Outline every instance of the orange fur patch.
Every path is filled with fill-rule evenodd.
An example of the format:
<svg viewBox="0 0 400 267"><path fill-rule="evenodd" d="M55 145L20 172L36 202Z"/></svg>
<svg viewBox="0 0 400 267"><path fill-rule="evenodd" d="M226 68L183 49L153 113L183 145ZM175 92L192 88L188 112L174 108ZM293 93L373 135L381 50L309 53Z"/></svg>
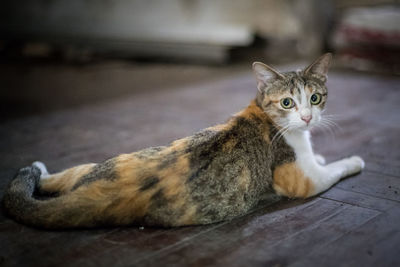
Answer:
<svg viewBox="0 0 400 267"><path fill-rule="evenodd" d="M220 131L228 130L231 126L230 122L224 124L220 124L210 127L206 128L205 130L215 131L219 132Z"/></svg>
<svg viewBox="0 0 400 267"><path fill-rule="evenodd" d="M296 197L301 198L306 198L312 195L314 191L314 186L312 182L309 178L304 175L303 171L299 168L295 162L290 163L286 163L276 168L273 176L274 182L273 186L277 193L292 198Z"/></svg>
<svg viewBox="0 0 400 267"><path fill-rule="evenodd" d="M116 204L108 208L107 212L115 218L122 224L144 216L153 211L149 210L152 203L152 198L158 191L162 190L162 197L166 199L168 207L173 210L178 210L183 208L187 201L188 196L186 191L185 182L189 174L189 158L187 154L183 154L177 158L176 162L164 168L159 169L159 162L165 155L174 151L184 151L187 145L187 139L182 139L175 142L152 159L143 159L136 157L135 153L117 156L116 166L116 170L120 178L112 183L100 181L90 186L88 194L95 196L97 189L94 187L102 187L102 191L118 192ZM157 184L145 191L140 191L140 187L147 178L152 176L157 177L159 180ZM190 223L195 212L194 208L186 211L184 215L176 224L190 224Z"/></svg>
<svg viewBox="0 0 400 267"><path fill-rule="evenodd" d="M166 153L170 153L169 152L168 150L179 151L183 151L187 146L188 142L188 138L181 138L183 139L179 139L173 142L172 142L171 146L167 149Z"/></svg>
<svg viewBox="0 0 400 267"><path fill-rule="evenodd" d="M80 165L52 175L45 179L40 179L40 186L41 190L48 192L56 192L65 193L71 190L73 187L82 177L90 172L96 164L83 164L85 165Z"/></svg>

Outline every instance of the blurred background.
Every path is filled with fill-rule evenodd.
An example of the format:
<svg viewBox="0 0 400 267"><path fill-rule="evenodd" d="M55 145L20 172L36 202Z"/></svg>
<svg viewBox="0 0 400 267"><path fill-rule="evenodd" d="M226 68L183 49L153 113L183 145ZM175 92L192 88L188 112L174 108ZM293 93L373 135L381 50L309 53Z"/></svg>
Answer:
<svg viewBox="0 0 400 267"><path fill-rule="evenodd" d="M278 65L309 61L330 50L335 54L334 67L394 75L400 74L400 10L399 1L393 0L245 0L167 0L163 1L147 0L103 0L99 1L83 0L55 0L17 1L6 0L1 3L0 16L0 75L1 121L87 104L144 92L165 90L233 74L245 70L250 72L250 64L256 60Z"/></svg>

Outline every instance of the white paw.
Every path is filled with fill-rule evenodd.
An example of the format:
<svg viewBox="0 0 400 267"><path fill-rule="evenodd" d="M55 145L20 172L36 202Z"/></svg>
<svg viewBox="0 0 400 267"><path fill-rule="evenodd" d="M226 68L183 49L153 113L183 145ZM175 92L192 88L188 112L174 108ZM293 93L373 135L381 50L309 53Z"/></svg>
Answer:
<svg viewBox="0 0 400 267"><path fill-rule="evenodd" d="M350 159L354 161L359 165L361 169L364 169L365 167L365 163L363 159L359 156L352 156Z"/></svg>
<svg viewBox="0 0 400 267"><path fill-rule="evenodd" d="M318 164L323 165L325 165L326 161L325 159L322 155L316 154L315 156L315 160L316 160Z"/></svg>
<svg viewBox="0 0 400 267"><path fill-rule="evenodd" d="M49 176L49 174L45 165L45 164L39 161L36 161L32 163L32 166L35 166L40 169L41 173L41 179L43 179Z"/></svg>
<svg viewBox="0 0 400 267"><path fill-rule="evenodd" d="M365 167L365 163L361 157L357 156L353 156L349 158L348 159L348 160L350 164L350 173L352 174L360 172Z"/></svg>

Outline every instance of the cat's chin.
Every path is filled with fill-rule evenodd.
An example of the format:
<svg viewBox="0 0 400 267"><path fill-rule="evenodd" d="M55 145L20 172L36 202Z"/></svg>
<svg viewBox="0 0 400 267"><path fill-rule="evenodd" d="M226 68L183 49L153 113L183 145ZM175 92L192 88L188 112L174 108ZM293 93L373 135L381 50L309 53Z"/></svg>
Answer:
<svg viewBox="0 0 400 267"><path fill-rule="evenodd" d="M309 124L304 126L303 126L299 129L303 131L308 131L312 129L313 127L313 125Z"/></svg>
<svg viewBox="0 0 400 267"><path fill-rule="evenodd" d="M307 124L309 125L305 125L299 126L292 130L292 132L300 132L309 131L313 128L314 124Z"/></svg>
<svg viewBox="0 0 400 267"><path fill-rule="evenodd" d="M308 131L312 128L310 127L304 126L306 127L299 127L290 131L290 132L294 133L298 133Z"/></svg>

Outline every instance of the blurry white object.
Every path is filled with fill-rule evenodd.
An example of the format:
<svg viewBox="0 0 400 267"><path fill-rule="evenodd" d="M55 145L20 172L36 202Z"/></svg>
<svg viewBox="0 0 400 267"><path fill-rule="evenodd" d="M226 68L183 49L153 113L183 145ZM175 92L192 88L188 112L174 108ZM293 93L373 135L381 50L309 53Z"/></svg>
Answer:
<svg viewBox="0 0 400 267"><path fill-rule="evenodd" d="M59 0L39 1L26 0L22 1L4 0L0 12L0 34L16 39L27 36L52 43L84 45L100 50L110 51L114 50L129 55L161 56L219 61L223 61L227 58L230 47L246 46L252 43L255 33L262 37L280 40L301 40L300 51L306 55L320 47L319 40L315 35L321 31L319 27L323 24L317 16L321 14L313 8L319 3L330 1L306 0L298 0L294 3L290 0L279 1L273 0L167 0L159 1L137 0L123 1L119 0L97 1L76 0L72 1Z"/></svg>

